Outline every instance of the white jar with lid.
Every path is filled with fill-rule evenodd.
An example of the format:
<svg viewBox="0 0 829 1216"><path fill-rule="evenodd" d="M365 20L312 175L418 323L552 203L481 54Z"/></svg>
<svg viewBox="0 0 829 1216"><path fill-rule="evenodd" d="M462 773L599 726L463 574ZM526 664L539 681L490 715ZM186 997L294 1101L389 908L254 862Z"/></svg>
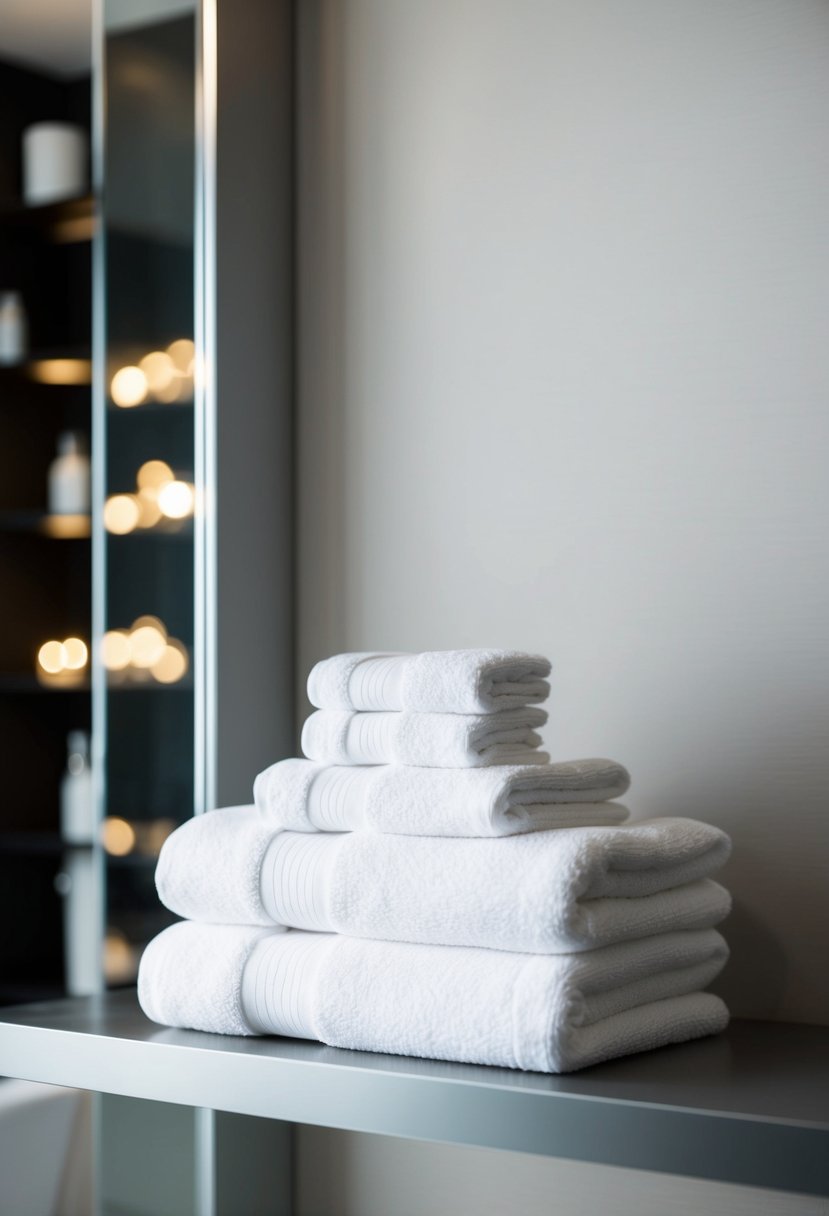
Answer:
<svg viewBox="0 0 829 1216"><path fill-rule="evenodd" d="M23 134L23 196L26 203L33 206L46 204L83 195L87 189L88 140L86 132L81 127L59 122L41 122L28 127Z"/></svg>

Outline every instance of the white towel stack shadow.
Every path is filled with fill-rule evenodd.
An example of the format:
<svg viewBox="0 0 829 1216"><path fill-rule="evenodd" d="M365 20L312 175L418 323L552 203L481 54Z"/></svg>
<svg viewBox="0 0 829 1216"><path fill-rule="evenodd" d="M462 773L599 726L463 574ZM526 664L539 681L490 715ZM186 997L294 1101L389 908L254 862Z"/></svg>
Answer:
<svg viewBox="0 0 829 1216"><path fill-rule="evenodd" d="M630 786L626 769L611 760L584 760L553 764L540 748L550 664L541 657L511 651L479 650L401 654L348 654L317 663L307 684L314 711L302 731L303 759L282 760L258 775L252 805L217 810L184 823L164 844L155 876L161 901L185 920L162 932L146 949L139 972L139 999L147 1016L163 1024L238 1035L273 1034L320 1040L332 1046L552 1072L570 1071L615 1057L719 1032L729 1013L720 998L704 991L727 962L728 946L715 928L731 909L727 891L710 877L729 858L730 840L716 827L680 817L631 822L618 798Z"/></svg>

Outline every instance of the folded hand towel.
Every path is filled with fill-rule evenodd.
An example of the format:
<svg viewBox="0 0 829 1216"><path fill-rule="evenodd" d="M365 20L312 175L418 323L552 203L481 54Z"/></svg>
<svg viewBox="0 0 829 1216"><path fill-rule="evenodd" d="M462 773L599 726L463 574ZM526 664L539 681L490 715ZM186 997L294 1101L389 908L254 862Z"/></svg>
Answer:
<svg viewBox="0 0 829 1216"><path fill-rule="evenodd" d="M481 715L383 712L369 713L317 710L304 722L301 743L305 756L320 763L338 765L395 763L428 767L461 767L508 764L542 764L549 760L549 754L538 750L542 738L535 732L547 721L546 711L529 706Z"/></svg>
<svg viewBox="0 0 829 1216"><path fill-rule="evenodd" d="M182 824L163 844L156 873L158 894L167 907L183 917L217 923L274 924L388 940L450 945L472 945L512 951L546 953L581 950L673 930L711 927L728 915L729 893L706 877L724 863L730 851L729 838L717 828L688 819L659 819L615 827L583 827L493 839L409 837L371 833L311 834L275 831L273 823L253 807L212 811Z"/></svg>
<svg viewBox="0 0 829 1216"><path fill-rule="evenodd" d="M308 696L313 706L323 709L380 711L387 710L450 713L484 713L543 702L549 694L550 662L543 657L511 650L469 649L406 654L396 653L353 653L337 655L317 663L308 677Z"/></svg>
<svg viewBox="0 0 829 1216"><path fill-rule="evenodd" d="M298 831L348 831L366 829L394 834L436 836L505 836L536 830L587 825L599 826L622 823L629 815L625 806L607 800L621 795L630 785L626 769L610 760L583 760L557 764L453 769L389 765L367 766L322 766L303 759L288 759L274 764L256 778L253 797L258 808L282 828Z"/></svg>
<svg viewBox="0 0 829 1216"><path fill-rule="evenodd" d="M699 991L719 973L729 955L723 939L714 931L673 933L607 947L586 954L538 957L485 950L375 942L303 932L275 934L256 928L180 923L165 930L147 948L140 963L138 996L146 1016L162 1024L230 1034L276 1034L318 1039L331 1046L550 1072L570 1071L618 1056L721 1031L727 1023L728 1013L720 998Z"/></svg>

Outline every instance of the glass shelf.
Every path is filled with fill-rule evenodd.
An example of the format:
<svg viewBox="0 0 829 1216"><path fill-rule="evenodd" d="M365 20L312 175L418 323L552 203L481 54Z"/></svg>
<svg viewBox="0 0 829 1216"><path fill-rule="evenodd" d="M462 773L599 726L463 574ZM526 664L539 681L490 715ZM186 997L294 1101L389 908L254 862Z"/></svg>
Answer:
<svg viewBox="0 0 829 1216"><path fill-rule="evenodd" d="M107 403L107 413L115 417L124 416L134 417L152 415L157 416L172 415L179 411L192 411L194 407L193 398L171 403L155 402L146 402L130 407L119 406L110 400Z"/></svg>
<svg viewBox="0 0 829 1216"><path fill-rule="evenodd" d="M186 542L192 545L193 537L193 528L192 521L187 521L177 527L172 525L168 526L160 525L150 528L143 528L137 527L126 533L107 533L107 540L114 542L124 542L135 543L149 540L178 541Z"/></svg>
<svg viewBox="0 0 829 1216"><path fill-rule="evenodd" d="M8 673L0 672L0 694L35 694L88 695L92 689L90 683L87 679L73 684L49 683L42 681L33 673ZM176 692L193 694L193 681L189 675L177 681L166 683L155 681L137 682L124 682L108 681L107 692L114 694L128 693L133 695L151 693L162 694Z"/></svg>
<svg viewBox="0 0 829 1216"><path fill-rule="evenodd" d="M88 680L84 680L77 683L63 684L56 682L52 684L42 683L34 673L18 672L0 672L0 694L59 694L63 696L76 695L88 695L90 691L90 685Z"/></svg>
<svg viewBox="0 0 829 1216"><path fill-rule="evenodd" d="M87 347L68 347L29 350L19 361L0 365L0 374L5 378L22 378L52 387L89 387L91 383L91 350ZM60 368L52 368L56 378L41 378L44 364L56 363L67 363L73 366L63 369L67 374L66 378L59 378Z"/></svg>
<svg viewBox="0 0 829 1216"><path fill-rule="evenodd" d="M0 855L23 855L52 856L59 857L67 846L59 833L41 832L1 832L0 837Z"/></svg>
<svg viewBox="0 0 829 1216"><path fill-rule="evenodd" d="M20 201L17 205L7 206L0 210L0 225L18 230L22 234L31 234L56 244L88 243L93 238L96 221L96 208L93 196L85 195L80 197L32 207Z"/></svg>
<svg viewBox="0 0 829 1216"><path fill-rule="evenodd" d="M47 539L74 540L88 540L91 534L91 517L85 514L65 515L55 515L39 510L0 510L0 532L30 534L34 534Z"/></svg>

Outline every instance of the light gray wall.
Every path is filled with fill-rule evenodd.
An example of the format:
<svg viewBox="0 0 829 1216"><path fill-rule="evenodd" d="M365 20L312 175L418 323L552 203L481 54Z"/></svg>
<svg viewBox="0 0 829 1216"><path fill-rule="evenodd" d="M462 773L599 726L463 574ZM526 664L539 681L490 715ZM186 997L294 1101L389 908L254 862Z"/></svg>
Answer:
<svg viewBox="0 0 829 1216"><path fill-rule="evenodd" d="M300 1137L296 1162L301 1180L297 1216L827 1216L827 1201L749 1187L712 1183L633 1170L550 1160L530 1155L423 1143L306 1127Z"/></svg>
<svg viewBox="0 0 829 1216"><path fill-rule="evenodd" d="M829 236L829 5L820 0L308 0L300 8L300 673L321 655L343 649L505 645L545 651L556 666L548 741L555 758L600 754L621 758L633 771L635 815L690 814L722 825L735 836L735 858L726 875L736 906L727 930L734 958L719 988L739 1015L829 1021L829 970L825 967L829 833L821 751L827 735L827 507ZM469 1157L446 1151L438 1157L446 1192L463 1212ZM307 1132L324 1158L338 1139ZM336 1212L369 1211L346 1194ZM556 1211L597 1210L572 1197ZM427 1213L413 1195L397 1213ZM547 1162L550 1187L566 1167ZM812 1211L794 1199L785 1211Z"/></svg>

